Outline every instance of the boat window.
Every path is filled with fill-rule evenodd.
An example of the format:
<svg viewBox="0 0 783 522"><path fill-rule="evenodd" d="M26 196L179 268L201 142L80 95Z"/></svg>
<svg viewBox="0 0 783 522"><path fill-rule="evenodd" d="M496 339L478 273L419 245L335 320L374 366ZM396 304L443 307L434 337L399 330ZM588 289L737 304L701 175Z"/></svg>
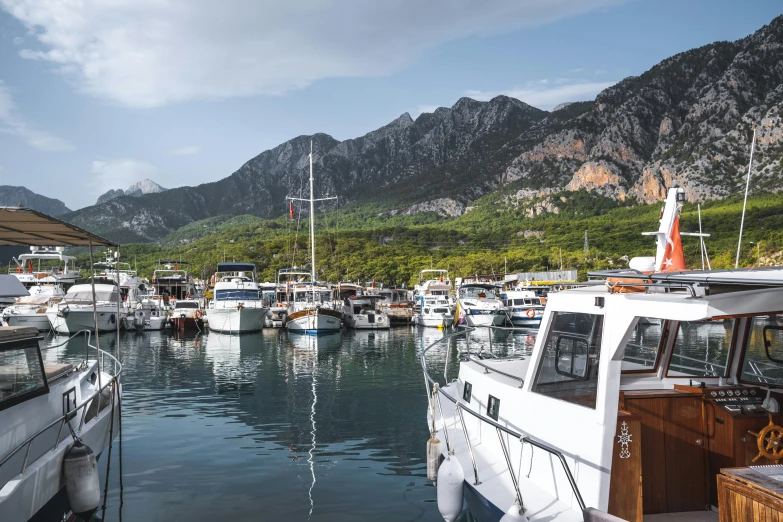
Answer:
<svg viewBox="0 0 783 522"><path fill-rule="evenodd" d="M186 302L178 301L175 305L175 309L196 309L199 307L198 303L194 302Z"/></svg>
<svg viewBox="0 0 783 522"><path fill-rule="evenodd" d="M555 312L532 388L533 392L594 409L596 404L600 347L602 338L603 316L585 313Z"/></svg>
<svg viewBox="0 0 783 522"><path fill-rule="evenodd" d="M741 376L741 380L748 382L759 383L779 384L783 383L783 314L753 317L750 322L749 332Z"/></svg>
<svg viewBox="0 0 783 522"><path fill-rule="evenodd" d="M32 345L26 347L18 346L0 351L0 411L20 402L47 392L48 390L41 362L39 350L35 341Z"/></svg>
<svg viewBox="0 0 783 522"><path fill-rule="evenodd" d="M520 306L524 304L524 299L515 299L514 301L514 305L519 306Z"/></svg>
<svg viewBox="0 0 783 522"><path fill-rule="evenodd" d="M216 300L220 301L231 300L259 300L259 294L258 290L231 289L229 290L216 290Z"/></svg>
<svg viewBox="0 0 783 522"><path fill-rule="evenodd" d="M668 370L667 376L685 375L690 376L711 376L715 377L726 376L734 324L733 320L706 321L680 322Z"/></svg>
<svg viewBox="0 0 783 522"><path fill-rule="evenodd" d="M448 313L448 309L446 308L435 308L433 311L433 313L439 314L443 314Z"/></svg>
<svg viewBox="0 0 783 522"><path fill-rule="evenodd" d="M664 335L664 321L656 318L640 317L625 347L621 367L623 372L650 372L655 371L660 353L661 340Z"/></svg>
<svg viewBox="0 0 783 522"><path fill-rule="evenodd" d="M465 381L463 391L463 399L466 403L470 404L472 396L472 384L469 382Z"/></svg>
<svg viewBox="0 0 783 522"><path fill-rule="evenodd" d="M86 290L69 291L64 298L68 301L87 301L92 302L93 296L91 289ZM97 302L118 302L117 293L110 291L96 291L95 295Z"/></svg>

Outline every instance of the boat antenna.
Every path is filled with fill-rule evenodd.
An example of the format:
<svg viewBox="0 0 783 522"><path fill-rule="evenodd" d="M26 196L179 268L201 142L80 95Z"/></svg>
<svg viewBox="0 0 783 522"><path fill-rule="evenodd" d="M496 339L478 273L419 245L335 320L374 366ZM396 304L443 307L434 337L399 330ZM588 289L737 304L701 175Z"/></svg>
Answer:
<svg viewBox="0 0 783 522"><path fill-rule="evenodd" d="M702 233L702 224L701 217L700 204L701 203L697 204L698 216L699 227L700 241L701 259L702 263L702 270L706 269L705 268L705 250L704 241Z"/></svg>
<svg viewBox="0 0 783 522"><path fill-rule="evenodd" d="M754 124L753 129L753 135L750 154L746 184L740 228L739 235L737 252L735 262L735 268L738 268L739 259L740 255L742 238L746 208L749 189L749 183L751 175L752 163L756 137L756 128Z"/></svg>
<svg viewBox="0 0 783 522"><path fill-rule="evenodd" d="M310 144L309 164L310 176L310 225L311 247L311 286L313 297L313 306L316 302L316 292L315 288L316 272L315 240L314 225L314 191L313 168L313 144L311 139Z"/></svg>

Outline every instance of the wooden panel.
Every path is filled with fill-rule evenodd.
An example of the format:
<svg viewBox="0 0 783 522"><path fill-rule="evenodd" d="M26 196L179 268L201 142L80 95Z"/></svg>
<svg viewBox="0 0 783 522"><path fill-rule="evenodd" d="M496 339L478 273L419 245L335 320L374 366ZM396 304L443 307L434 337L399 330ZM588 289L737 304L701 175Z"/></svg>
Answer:
<svg viewBox="0 0 783 522"><path fill-rule="evenodd" d="M768 478L747 468L724 470L722 474L717 477L719 505L719 522L783 522L783 484Z"/></svg>
<svg viewBox="0 0 783 522"><path fill-rule="evenodd" d="M632 413L640 416L641 422L641 438L644 442L642 446L642 466L643 514L667 513L666 484L666 472L665 461L661 456L665 454L664 439L664 399L659 397L647 398L631 398L626 394L624 398L625 409Z"/></svg>
<svg viewBox="0 0 783 522"><path fill-rule="evenodd" d="M705 510L708 500L706 474L707 475L702 401L694 396L684 398L673 398L665 401L664 420L665 435L664 439L666 468L667 512L679 512Z"/></svg>
<svg viewBox="0 0 783 522"><path fill-rule="evenodd" d="M621 412L618 416L617 428L614 440L611 475L609 506L608 513L631 522L642 522L642 462L641 425L639 416ZM622 441L629 441L624 445Z"/></svg>

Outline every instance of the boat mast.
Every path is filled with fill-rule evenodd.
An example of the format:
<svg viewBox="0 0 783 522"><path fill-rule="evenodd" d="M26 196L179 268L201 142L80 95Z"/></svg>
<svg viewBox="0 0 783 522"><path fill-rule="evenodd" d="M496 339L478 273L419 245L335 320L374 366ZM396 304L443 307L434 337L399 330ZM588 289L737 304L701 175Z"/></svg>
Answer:
<svg viewBox="0 0 783 522"><path fill-rule="evenodd" d="M756 136L756 129L754 125L753 133L747 177L746 181L746 185L744 198L742 215L741 219L737 251L735 263L735 268L738 268L739 259L741 250L741 245L744 223L749 187L752 165Z"/></svg>
<svg viewBox="0 0 783 522"><path fill-rule="evenodd" d="M311 251L311 285L313 297L313 304L316 305L316 292L315 288L316 270L314 223L314 191L313 164L312 141L311 139L309 159L310 177L310 229Z"/></svg>

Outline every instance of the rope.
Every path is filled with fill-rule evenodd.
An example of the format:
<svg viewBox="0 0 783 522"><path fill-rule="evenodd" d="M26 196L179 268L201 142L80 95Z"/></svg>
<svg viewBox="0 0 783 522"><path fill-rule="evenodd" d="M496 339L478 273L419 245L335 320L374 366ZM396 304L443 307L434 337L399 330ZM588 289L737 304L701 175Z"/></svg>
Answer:
<svg viewBox="0 0 783 522"><path fill-rule="evenodd" d="M124 502L124 498L123 493L124 489L123 480L123 455L122 451L123 445L122 440L122 411L121 409L122 399L119 395L119 389L118 391L118 399L117 403L118 413L118 425L119 447L119 477L120 495L119 518L120 522L122 519L122 509Z"/></svg>

